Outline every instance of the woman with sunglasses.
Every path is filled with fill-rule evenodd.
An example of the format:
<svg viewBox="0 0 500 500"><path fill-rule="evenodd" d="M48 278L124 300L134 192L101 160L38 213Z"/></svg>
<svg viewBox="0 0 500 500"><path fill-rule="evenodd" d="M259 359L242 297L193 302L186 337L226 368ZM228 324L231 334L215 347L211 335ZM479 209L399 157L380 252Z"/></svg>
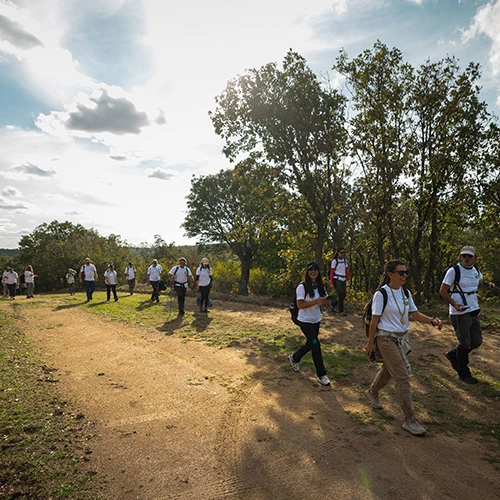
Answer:
<svg viewBox="0 0 500 500"><path fill-rule="evenodd" d="M495 284L484 282L482 273L476 268L475 263L477 258L475 249L471 246L464 246L460 252L458 264L449 268L444 277L440 289L440 294L449 305L450 322L454 328L458 343L457 347L447 352L446 356L461 381L468 384L475 384L479 381L472 375L468 366L469 362L469 353L481 345L482 341L481 327L478 317L480 310L477 293L478 289L494 288Z"/></svg>
<svg viewBox="0 0 500 500"><path fill-rule="evenodd" d="M404 286L408 276L408 271L405 264L399 260L393 260L386 263L379 289L373 296L372 309L372 317L369 328L369 337L365 349L368 356L377 351L377 357L382 359L382 365L371 385L365 393L374 409L382 409L378 396L379 391L392 379L394 380L396 396L406 418L401 427L414 435L422 435L426 432L415 416L410 386L411 367L407 357L411 350L408 339L409 323L410 314L413 320L432 325L440 329L442 325L441 319L429 317L418 311L411 294L406 292ZM384 294L388 298L384 305Z"/></svg>
<svg viewBox="0 0 500 500"><path fill-rule="evenodd" d="M325 371L320 342L318 337L319 333L320 322L322 318L321 306L326 304L327 293L325 289L322 281L318 264L314 262L310 262L307 266L303 281L299 284L296 290L296 294L298 310L298 323L307 340L305 344L297 350L294 354L290 354L288 357L294 371L298 372L300 369L300 361L305 354L311 351L319 383L325 386L330 386L330 381Z"/></svg>

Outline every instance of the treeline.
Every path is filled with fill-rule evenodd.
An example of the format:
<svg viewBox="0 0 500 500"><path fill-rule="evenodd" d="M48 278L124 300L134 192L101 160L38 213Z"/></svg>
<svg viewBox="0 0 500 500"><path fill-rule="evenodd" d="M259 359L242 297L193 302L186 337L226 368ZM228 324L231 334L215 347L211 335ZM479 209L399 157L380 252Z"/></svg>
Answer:
<svg viewBox="0 0 500 500"><path fill-rule="evenodd" d="M352 59L342 50L332 65L341 86L333 86L313 73L302 56L289 50L280 68L275 62L250 70L228 82L210 114L216 133L225 141L223 152L235 168L192 180L184 226L188 234L205 243L224 241L241 262L240 294L246 293L251 269L263 269L282 292L291 290L307 261L315 258L326 272L335 247L346 246L355 290L374 290L385 262L396 257L408 263L413 290L425 300L437 293L444 267L455 261L460 247L466 244L477 247L482 272L487 278L499 281L500 270L498 262L500 207L500 128L480 97L480 67L471 62L463 71L453 56L414 67L405 61L401 52L379 43Z"/></svg>

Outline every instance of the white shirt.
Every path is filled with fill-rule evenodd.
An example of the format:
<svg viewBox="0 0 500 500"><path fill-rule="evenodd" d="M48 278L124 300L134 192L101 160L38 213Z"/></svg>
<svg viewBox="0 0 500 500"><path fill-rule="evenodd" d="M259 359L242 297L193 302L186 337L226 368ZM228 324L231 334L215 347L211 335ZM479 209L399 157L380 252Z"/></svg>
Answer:
<svg viewBox="0 0 500 500"><path fill-rule="evenodd" d="M458 311L450 303L449 308L449 315L462 315L471 312L475 310L479 310L479 306L477 293L467 294L467 292L477 292L479 286L479 282L483 279L482 273L475 268L468 269L458 264L460 267L460 275L459 286L465 294L465 296L468 308L464 311ZM442 283L450 286L450 289L454 289L455 271L452 266L446 273ZM458 304L463 304L463 299L460 293L453 293L453 300Z"/></svg>
<svg viewBox="0 0 500 500"><path fill-rule="evenodd" d="M110 269L106 270L104 274L105 280L105 282L107 277L107 284L112 285L116 285L117 283L117 274L116 270L108 270Z"/></svg>
<svg viewBox="0 0 500 500"><path fill-rule="evenodd" d="M198 277L198 285L201 286L206 286L210 285L212 275L211 268L201 266L197 269L196 274Z"/></svg>
<svg viewBox="0 0 500 500"><path fill-rule="evenodd" d="M18 274L14 271L10 272L8 270L5 274L5 282L8 284L13 284L17 282L18 278Z"/></svg>
<svg viewBox="0 0 500 500"><path fill-rule="evenodd" d="M24 279L25 283L33 283L34 281L34 273L30 271L26 270L24 273Z"/></svg>
<svg viewBox="0 0 500 500"><path fill-rule="evenodd" d="M402 333L408 331L410 327L409 320L409 314L418 310L413 300L411 293L407 299L402 287L398 290L394 290L387 285L382 286L386 290L388 301L385 309L382 313L383 307L383 297L382 292L378 291L374 294L372 305L372 315L378 315L380 318L377 327L380 330L396 333ZM402 321L402 314L404 310L403 316L404 324Z"/></svg>
<svg viewBox="0 0 500 500"><path fill-rule="evenodd" d="M299 309L297 319L302 322L315 324L320 322L322 318L321 308L318 304L304 309ZM314 297L311 298L308 293L306 296L306 292L305 287L301 282L296 289L296 296L297 300L303 300L306 302L311 302L318 299L320 297L318 289L314 289Z"/></svg>
<svg viewBox="0 0 500 500"><path fill-rule="evenodd" d="M187 286L189 276L193 276L190 270L187 266L182 267L178 266L174 266L169 272L169 274L173 279L175 282L186 285ZM177 268L177 273L176 271Z"/></svg>
<svg viewBox="0 0 500 500"><path fill-rule="evenodd" d="M135 277L136 271L135 267L127 267L124 272L128 280L134 279Z"/></svg>
<svg viewBox="0 0 500 500"><path fill-rule="evenodd" d="M155 266L151 265L148 269L147 272L149 279L149 281L159 281L161 278L161 274L163 271L162 267L159 263Z"/></svg>
<svg viewBox="0 0 500 500"><path fill-rule="evenodd" d="M347 274L346 269L349 267L345 258L339 259L341 258L336 258L332 260L331 264L331 268L335 269L333 278L338 280L341 281L346 281L347 279Z"/></svg>
<svg viewBox="0 0 500 500"><path fill-rule="evenodd" d="M96 268L93 264L89 264L89 265L84 264L81 268L80 272L84 271L84 280L87 281L95 281L94 272L96 272Z"/></svg>

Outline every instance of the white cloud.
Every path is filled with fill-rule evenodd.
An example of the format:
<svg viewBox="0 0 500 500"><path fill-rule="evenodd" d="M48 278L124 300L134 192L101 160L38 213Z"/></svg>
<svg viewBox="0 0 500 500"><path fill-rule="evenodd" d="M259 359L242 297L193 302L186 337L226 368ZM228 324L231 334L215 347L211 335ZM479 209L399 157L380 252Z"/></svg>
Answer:
<svg viewBox="0 0 500 500"><path fill-rule="evenodd" d="M12 186L6 186L2 191L2 196L7 197L18 197L22 196L22 193L16 188Z"/></svg>

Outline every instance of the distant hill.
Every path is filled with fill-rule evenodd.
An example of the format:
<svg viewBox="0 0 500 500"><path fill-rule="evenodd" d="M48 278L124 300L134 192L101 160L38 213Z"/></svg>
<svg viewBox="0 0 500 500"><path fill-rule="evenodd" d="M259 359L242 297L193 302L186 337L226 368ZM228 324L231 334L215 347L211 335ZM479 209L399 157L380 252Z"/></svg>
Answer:
<svg viewBox="0 0 500 500"><path fill-rule="evenodd" d="M20 251L17 249L8 249L0 248L0 255L14 256Z"/></svg>

